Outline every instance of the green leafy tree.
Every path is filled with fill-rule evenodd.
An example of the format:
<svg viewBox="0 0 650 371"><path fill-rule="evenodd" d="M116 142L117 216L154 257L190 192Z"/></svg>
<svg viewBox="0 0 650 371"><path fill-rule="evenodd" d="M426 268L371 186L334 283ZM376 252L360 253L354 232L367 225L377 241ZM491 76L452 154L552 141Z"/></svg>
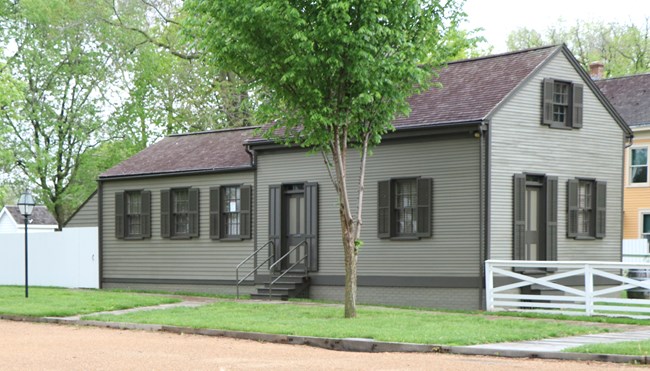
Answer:
<svg viewBox="0 0 650 371"><path fill-rule="evenodd" d="M264 102L261 111L266 122L272 122L265 131L268 137L285 144L299 146L321 153L338 196L346 276L345 289L345 317L356 317L357 256L359 252L366 164L371 148L380 143L382 135L394 129L391 123L396 115L408 113L407 97L429 87L434 70L468 46L457 25L462 19L461 4L451 1L342 1L320 2L276 0L236 1L189 0L184 4L189 12L187 23L190 34L198 36L197 48L205 51L212 62L221 69L231 71L269 92L268 101ZM348 170L349 153L358 154L360 167L351 174Z"/></svg>
<svg viewBox="0 0 650 371"><path fill-rule="evenodd" d="M613 23L578 21L572 26L560 21L543 32L543 36L538 31L525 28L514 31L508 37L508 50L514 50L536 47L547 44L555 44L566 43L586 70L588 70L590 62L599 61L605 65L605 77L613 77L638 74L650 71L650 19L646 19L643 25L637 25L630 23Z"/></svg>
<svg viewBox="0 0 650 371"><path fill-rule="evenodd" d="M14 92L10 102L1 102L0 126L4 129L0 132L5 148L10 149L10 161L5 160L5 166L18 173L13 178L25 178L29 184L37 185L35 193L53 213L60 227L71 210L66 198L71 196L70 181L74 178L79 167L80 159L86 151L106 139L102 129L103 125L115 62L114 55L106 42L111 36L111 30L95 20L99 10L95 1L77 0L24 0L12 4L9 16L3 18L2 39L3 46L17 50L6 62L4 72L12 78L3 82L3 92Z"/></svg>

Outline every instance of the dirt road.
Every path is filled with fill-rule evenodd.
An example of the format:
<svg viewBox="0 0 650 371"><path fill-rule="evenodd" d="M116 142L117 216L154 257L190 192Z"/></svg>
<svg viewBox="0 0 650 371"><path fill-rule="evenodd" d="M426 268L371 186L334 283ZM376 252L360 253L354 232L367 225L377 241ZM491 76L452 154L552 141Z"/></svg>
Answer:
<svg viewBox="0 0 650 371"><path fill-rule="evenodd" d="M252 341L210 337L151 332L15 322L0 320L0 370L220 370L405 370L532 370L539 371L640 369L634 366L615 364L513 359L435 354L369 353L336 352L312 347L261 343Z"/></svg>

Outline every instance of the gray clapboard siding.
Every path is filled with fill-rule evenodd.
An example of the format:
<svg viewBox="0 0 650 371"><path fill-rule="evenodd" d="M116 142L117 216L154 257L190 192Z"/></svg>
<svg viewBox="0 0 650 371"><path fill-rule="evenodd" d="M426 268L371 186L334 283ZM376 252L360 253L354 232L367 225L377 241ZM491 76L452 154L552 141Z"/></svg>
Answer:
<svg viewBox="0 0 650 371"><path fill-rule="evenodd" d="M512 196L512 178L515 173L528 172L559 176L558 197L558 260L595 260L620 261L622 176L623 132L585 83L583 128L570 130L553 129L541 124L541 99L542 79L548 77L582 83L582 79L564 55L559 53L532 77L519 92L496 113L491 123L491 259L512 259ZM607 181L607 236L601 240L575 240L566 237L566 183L569 178L584 177Z"/></svg>
<svg viewBox="0 0 650 371"><path fill-rule="evenodd" d="M69 228L80 227L98 227L98 200L97 193L93 193L91 197L84 203L66 223L65 227Z"/></svg>
<svg viewBox="0 0 650 371"><path fill-rule="evenodd" d="M479 194L479 142L468 133L461 136L448 136L432 137L422 140L395 142L386 141L376 148L368 161L365 189L362 237L364 244L360 251L358 270L359 275L414 276L477 276L479 263L479 214L478 210ZM319 182L319 270L311 275L344 275L344 270L337 197L320 156L297 151L271 151L258 153L258 185L257 198L258 242L259 246L268 240L268 189L270 185L306 181ZM433 178L433 237L414 241L380 240L377 236L377 181L393 178L416 176ZM349 161L348 169L353 192L358 186L358 160ZM350 159L357 157L355 152L350 151Z"/></svg>
<svg viewBox="0 0 650 371"><path fill-rule="evenodd" d="M103 240L103 276L109 279L113 278L130 279L235 280L235 266L253 251L253 240L227 241L211 240L209 234L209 187L242 184L253 185L254 175L252 171L242 172L207 175L177 176L142 179L105 181L103 185L103 213L104 227L102 236ZM200 234L199 238L183 240L163 239L160 235L160 190L178 187L188 187L199 188L199 226ZM143 240L120 240L115 238L114 213L115 192L140 189L151 191L151 216L152 238Z"/></svg>

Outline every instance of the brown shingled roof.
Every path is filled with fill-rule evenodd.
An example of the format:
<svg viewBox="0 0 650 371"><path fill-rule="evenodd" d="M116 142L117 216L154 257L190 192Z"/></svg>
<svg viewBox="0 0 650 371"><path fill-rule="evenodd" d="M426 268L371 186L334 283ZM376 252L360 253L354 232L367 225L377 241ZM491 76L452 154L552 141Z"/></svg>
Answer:
<svg viewBox="0 0 650 371"><path fill-rule="evenodd" d="M38 206L38 205L34 207L32 214L28 217L29 225L58 225L56 220L48 210L45 206ZM24 216L20 212L18 206L7 205L5 207L14 220L18 225L24 225Z"/></svg>
<svg viewBox="0 0 650 371"><path fill-rule="evenodd" d="M252 135L254 128L239 128L179 135L174 135L166 137L103 173L100 178L111 178L150 175L163 175L173 173L235 170L239 169L252 168L251 159L243 143Z"/></svg>
<svg viewBox="0 0 650 371"><path fill-rule="evenodd" d="M393 123L397 130L420 127L431 127L443 124L465 123L483 120L520 84L546 60L554 53L563 47L555 45L459 61L450 63L440 71L438 77L433 80L443 87L434 87L421 94L408 98L411 110L409 117L398 117ZM268 140L259 136L251 139L247 142L251 144L268 142Z"/></svg>
<svg viewBox="0 0 650 371"><path fill-rule="evenodd" d="M596 84L627 123L631 126L635 126L650 125L650 74L639 75L608 79L594 81Z"/></svg>
<svg viewBox="0 0 650 371"><path fill-rule="evenodd" d="M483 119L543 62L551 55L561 47L557 46L545 47L466 60L450 63L439 72L439 76L435 81L442 84L441 88L434 87L423 93L410 98L411 112L408 117L400 117L394 121L394 125L397 129L413 126L426 126L459 122L479 121Z"/></svg>

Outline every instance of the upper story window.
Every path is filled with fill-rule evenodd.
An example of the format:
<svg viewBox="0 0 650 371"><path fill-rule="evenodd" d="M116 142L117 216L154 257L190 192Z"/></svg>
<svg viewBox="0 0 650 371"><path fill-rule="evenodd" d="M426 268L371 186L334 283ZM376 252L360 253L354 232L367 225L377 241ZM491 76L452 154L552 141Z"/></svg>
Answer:
<svg viewBox="0 0 650 371"><path fill-rule="evenodd" d="M567 184L568 219L567 228L567 236L575 238L604 238L606 229L606 182L589 179L570 179Z"/></svg>
<svg viewBox="0 0 650 371"><path fill-rule="evenodd" d="M122 238L138 239L151 237L151 228L150 230L151 220L150 207L151 201L151 191L146 191L137 190L135 191L125 191L115 193L115 234L117 238L124 239Z"/></svg>
<svg viewBox="0 0 650 371"><path fill-rule="evenodd" d="M190 238L199 237L199 189L195 188L176 188L176 189L161 190L161 236L164 238L176 237L181 238Z"/></svg>
<svg viewBox="0 0 650 371"><path fill-rule="evenodd" d="M637 147L630 149L630 170L629 174L630 184L648 184L648 147Z"/></svg>
<svg viewBox="0 0 650 371"><path fill-rule="evenodd" d="M238 240L251 238L251 187L246 185L234 185L230 186L214 187L210 189L210 239L226 239Z"/></svg>
<svg viewBox="0 0 650 371"><path fill-rule="evenodd" d="M426 178L402 178L382 181L378 182L378 238L387 238L400 237L411 238L430 237L432 228L431 222L432 218L431 212L432 208L432 179Z"/></svg>
<svg viewBox="0 0 650 371"><path fill-rule="evenodd" d="M546 78L543 82L543 104L542 123L554 128L581 128L583 121L583 85L570 82Z"/></svg>

